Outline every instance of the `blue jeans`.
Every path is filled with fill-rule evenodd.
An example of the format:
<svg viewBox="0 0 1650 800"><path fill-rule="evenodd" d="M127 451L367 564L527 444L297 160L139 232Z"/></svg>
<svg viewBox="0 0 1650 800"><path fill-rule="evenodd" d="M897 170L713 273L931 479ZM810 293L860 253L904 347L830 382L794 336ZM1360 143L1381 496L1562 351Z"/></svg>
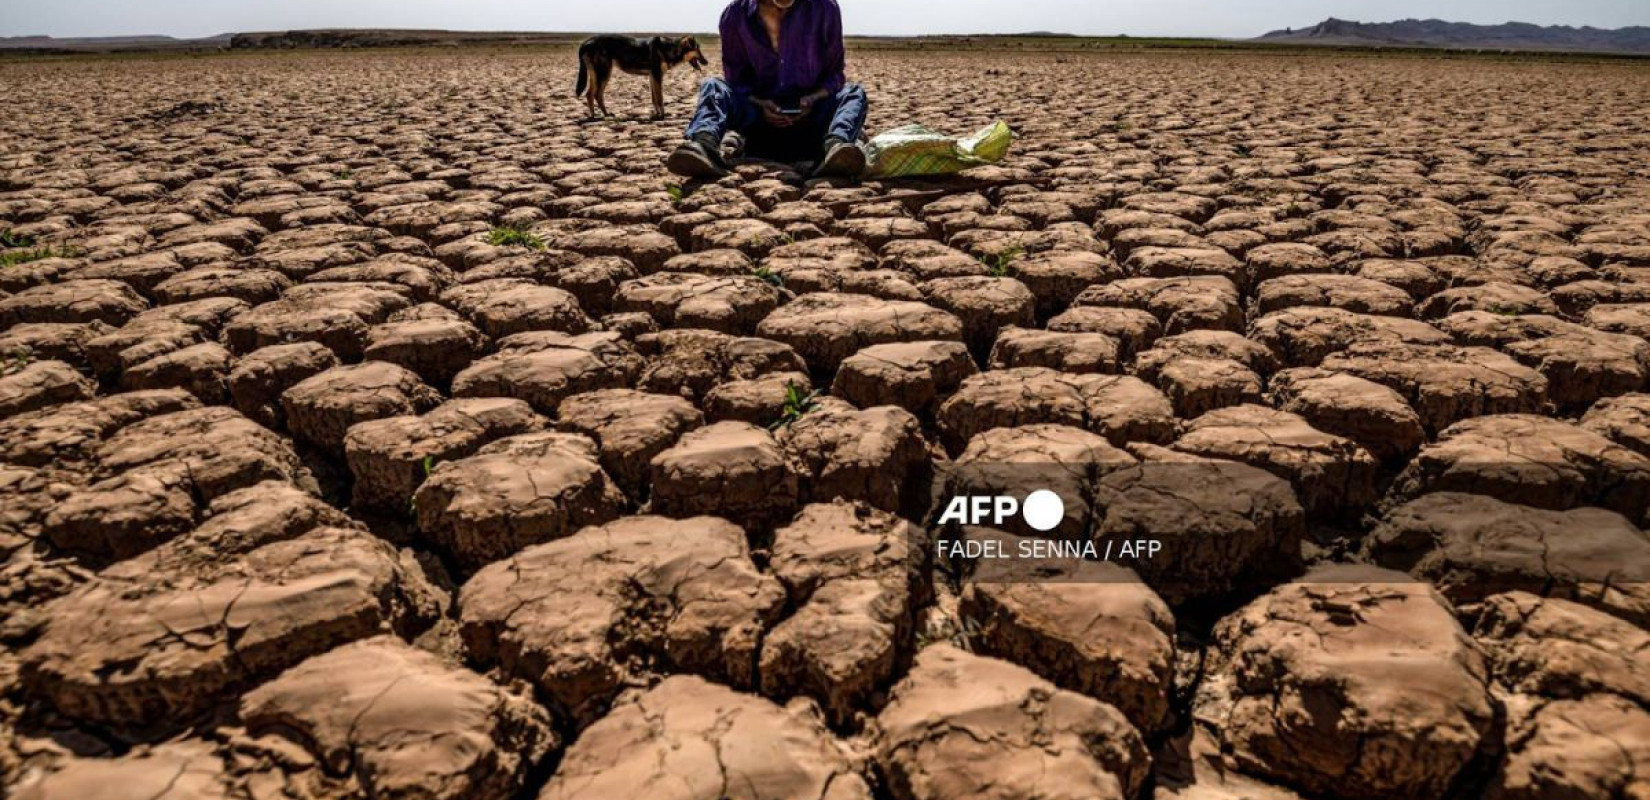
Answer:
<svg viewBox="0 0 1650 800"><path fill-rule="evenodd" d="M788 162L813 160L819 157L823 141L829 136L851 142L859 141L863 132L868 111L868 96L858 83L847 83L838 93L815 104L809 115L790 128L774 128L765 122L760 109L721 78L708 78L701 84L696 112L686 134L689 140L706 133L719 141L730 129L745 136L747 155Z"/></svg>

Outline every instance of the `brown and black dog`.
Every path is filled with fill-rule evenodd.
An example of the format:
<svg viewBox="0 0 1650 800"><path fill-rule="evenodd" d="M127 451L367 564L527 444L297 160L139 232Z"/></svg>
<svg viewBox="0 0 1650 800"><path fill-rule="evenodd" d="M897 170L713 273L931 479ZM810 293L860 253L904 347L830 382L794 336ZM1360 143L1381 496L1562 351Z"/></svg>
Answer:
<svg viewBox="0 0 1650 800"><path fill-rule="evenodd" d="M652 84L653 118L664 118L663 79L667 71L685 63L700 72L708 63L694 37L634 39L621 36L605 35L591 38L582 44L579 50L580 67L575 95L585 99L591 118L596 117L598 107L602 115L611 115L605 105L605 92L615 66L628 74L648 76Z"/></svg>

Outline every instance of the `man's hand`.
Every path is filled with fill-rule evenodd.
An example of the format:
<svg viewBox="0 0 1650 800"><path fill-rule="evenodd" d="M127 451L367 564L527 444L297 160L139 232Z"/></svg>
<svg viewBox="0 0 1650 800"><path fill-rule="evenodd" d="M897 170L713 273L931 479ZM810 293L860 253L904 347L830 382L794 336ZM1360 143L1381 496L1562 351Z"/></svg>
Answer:
<svg viewBox="0 0 1650 800"><path fill-rule="evenodd" d="M751 102L761 110L765 121L769 126L782 129L794 126L802 115L792 116L783 114L779 105L770 100L759 98L752 98Z"/></svg>
<svg viewBox="0 0 1650 800"><path fill-rule="evenodd" d="M800 99L799 106L802 112L800 116L805 117L810 116L815 108L820 102L824 101L832 96L831 92L823 88Z"/></svg>

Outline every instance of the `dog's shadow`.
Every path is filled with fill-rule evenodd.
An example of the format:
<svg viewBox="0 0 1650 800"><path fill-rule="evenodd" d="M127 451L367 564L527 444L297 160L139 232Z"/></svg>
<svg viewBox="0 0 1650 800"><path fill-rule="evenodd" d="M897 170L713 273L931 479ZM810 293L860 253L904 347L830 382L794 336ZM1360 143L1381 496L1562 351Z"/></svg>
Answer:
<svg viewBox="0 0 1650 800"><path fill-rule="evenodd" d="M616 115L592 117L583 116L576 119L574 124L585 127L606 123L611 124L617 123L632 124L640 123L645 124L679 122L683 120L674 120L668 115L664 117L655 117L646 114L638 115Z"/></svg>

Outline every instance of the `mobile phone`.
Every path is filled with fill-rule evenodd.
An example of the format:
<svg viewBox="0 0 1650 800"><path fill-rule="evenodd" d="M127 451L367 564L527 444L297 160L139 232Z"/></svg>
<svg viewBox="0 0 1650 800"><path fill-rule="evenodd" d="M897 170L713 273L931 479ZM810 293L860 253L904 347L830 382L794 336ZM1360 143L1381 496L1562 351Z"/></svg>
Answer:
<svg viewBox="0 0 1650 800"><path fill-rule="evenodd" d="M800 116L804 112L799 108L782 108L780 111L781 114L787 116Z"/></svg>

